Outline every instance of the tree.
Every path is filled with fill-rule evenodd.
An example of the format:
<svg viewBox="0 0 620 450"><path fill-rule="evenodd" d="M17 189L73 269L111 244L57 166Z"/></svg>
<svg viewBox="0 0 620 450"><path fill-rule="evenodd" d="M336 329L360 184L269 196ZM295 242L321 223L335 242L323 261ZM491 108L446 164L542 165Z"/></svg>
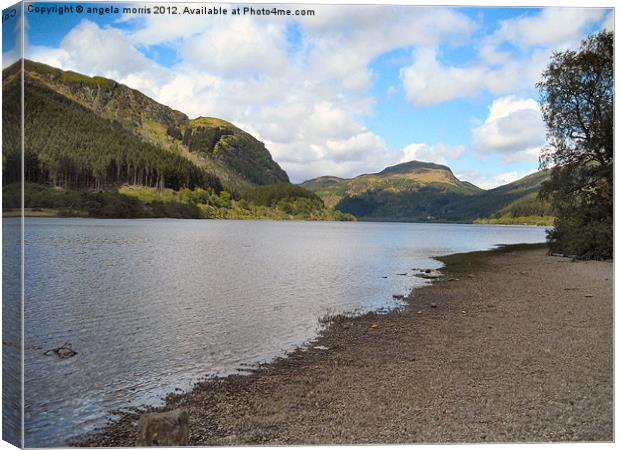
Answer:
<svg viewBox="0 0 620 450"><path fill-rule="evenodd" d="M537 86L540 92L543 117L547 127L547 147L543 150L540 160L541 168L552 167L550 180L544 184L540 195L551 200L557 217L554 228L547 236L552 250L582 258L597 259L613 257L613 33L604 31L585 38L578 51L572 50L554 53L548 66Z"/></svg>

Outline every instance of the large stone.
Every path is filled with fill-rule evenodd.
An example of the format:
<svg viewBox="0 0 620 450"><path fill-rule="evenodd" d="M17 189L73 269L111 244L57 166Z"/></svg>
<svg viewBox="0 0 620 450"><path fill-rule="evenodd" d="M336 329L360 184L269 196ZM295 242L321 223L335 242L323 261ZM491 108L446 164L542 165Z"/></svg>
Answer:
<svg viewBox="0 0 620 450"><path fill-rule="evenodd" d="M443 275L442 273L436 270L428 270L421 273L418 273L413 276L415 276L420 278L429 279L437 279L442 277Z"/></svg>
<svg viewBox="0 0 620 450"><path fill-rule="evenodd" d="M70 358L78 354L72 347L70 343L66 343L59 347L48 350L43 354L48 355L54 355L62 359Z"/></svg>
<svg viewBox="0 0 620 450"><path fill-rule="evenodd" d="M160 413L149 413L140 417L138 425L138 435L136 441L136 446L183 446L188 444L189 428L189 417L186 411L179 409Z"/></svg>

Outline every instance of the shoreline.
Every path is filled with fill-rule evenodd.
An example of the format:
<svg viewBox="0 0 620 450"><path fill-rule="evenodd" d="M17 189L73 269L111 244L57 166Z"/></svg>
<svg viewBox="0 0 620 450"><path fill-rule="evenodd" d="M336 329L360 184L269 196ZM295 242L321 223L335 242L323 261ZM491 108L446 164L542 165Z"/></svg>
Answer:
<svg viewBox="0 0 620 450"><path fill-rule="evenodd" d="M407 298L407 307L384 313L369 313L355 317L336 316L315 341L244 375L238 374L198 383L190 392L166 396L165 406L120 414L120 419L98 430L70 440L69 445L90 446L133 446L135 442L135 422L141 412L185 408L190 414L190 445L213 445L373 444L440 442L539 442L574 440L613 441L613 265L607 262L573 262L569 259L548 256L540 244L501 247L493 250L450 255L436 258L444 263L444 279L413 291Z"/></svg>
<svg viewBox="0 0 620 450"><path fill-rule="evenodd" d="M156 220L163 219L186 220L195 220L252 221L275 221L298 222L344 222L373 223L415 224L457 225L497 226L500 227L527 227L548 228L552 225L522 224L497 224L469 222L413 222L365 220L356 218L354 221L347 221L331 219L311 219L289 218L270 218L266 217L246 218L190 218L168 217L138 217L134 218L116 217L91 217L84 214L68 215L62 215L58 209L44 208L26 208L23 217L28 218L52 218L73 219L78 218L82 219L105 220ZM22 218L21 209L3 209L2 218Z"/></svg>

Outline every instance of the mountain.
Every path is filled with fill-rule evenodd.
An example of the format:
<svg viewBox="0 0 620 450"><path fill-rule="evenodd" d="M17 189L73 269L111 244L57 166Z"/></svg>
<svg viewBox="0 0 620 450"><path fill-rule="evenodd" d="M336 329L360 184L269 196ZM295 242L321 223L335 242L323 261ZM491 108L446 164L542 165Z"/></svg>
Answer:
<svg viewBox="0 0 620 450"><path fill-rule="evenodd" d="M272 158L264 144L229 122L212 117L188 118L185 114L158 103L136 90L102 77L90 77L70 71L63 71L40 63L24 61L26 128L26 181L45 182L58 186L75 189L90 188L107 189L126 183L152 187L177 189L198 187L243 192L255 186L289 181L287 174ZM10 129L19 128L19 101L14 97L19 96L20 66L19 62L3 71L3 109L6 124ZM8 139L3 156L5 183L16 181L19 173L19 144Z"/></svg>
<svg viewBox="0 0 620 450"><path fill-rule="evenodd" d="M179 129L183 135L183 142L191 152L197 153L208 159L219 161L252 183L262 185L289 182L288 174L274 161L262 142L228 122L223 120L209 117L201 117L190 121L183 128Z"/></svg>
<svg viewBox="0 0 620 450"><path fill-rule="evenodd" d="M325 176L306 181L300 185L314 192L322 198L325 204L343 212L350 213L363 220L458 222L472 222L477 219L497 217L508 215L515 217L550 214L550 206L537 198L540 185L548 176L547 172L541 171L509 184L490 190L483 190L470 183L459 180L447 166L417 161L411 161L386 168L378 173L361 175L350 179Z"/></svg>
<svg viewBox="0 0 620 450"><path fill-rule="evenodd" d="M474 185L458 180L447 166L416 161L412 161L387 168L378 173L365 174L349 179L326 176L317 178L303 182L301 186L317 193L323 200L327 206L337 207L343 211L348 210L355 210L363 217L392 217L399 218L411 215L411 211L401 210L408 207L404 201L412 201L416 203L438 196L442 197L454 195L471 195L482 191ZM402 198L403 202L399 202L399 212L395 207L386 205L394 198Z"/></svg>

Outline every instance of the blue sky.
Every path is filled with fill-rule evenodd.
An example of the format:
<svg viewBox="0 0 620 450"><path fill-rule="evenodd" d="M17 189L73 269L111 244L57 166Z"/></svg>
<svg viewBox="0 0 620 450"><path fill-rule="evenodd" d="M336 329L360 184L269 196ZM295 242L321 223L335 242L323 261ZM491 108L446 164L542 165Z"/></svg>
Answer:
<svg viewBox="0 0 620 450"><path fill-rule="evenodd" d="M604 28L613 29L613 11L599 8L429 8L408 6L290 5L290 9L315 9L314 17L172 15L67 14L27 12L26 57L65 69L115 79L193 117L205 115L228 119L261 139L295 182L321 175L349 176L382 170L386 166L413 159L448 164L458 177L487 188L510 182L537 169L538 152L545 142L535 86L553 51L576 47L584 36ZM3 66L15 57L11 28L5 23L3 30ZM97 8L135 6L131 4L97 4ZM68 4L32 3L49 8ZM236 5L220 4L230 11ZM174 4L181 12L186 5Z"/></svg>

